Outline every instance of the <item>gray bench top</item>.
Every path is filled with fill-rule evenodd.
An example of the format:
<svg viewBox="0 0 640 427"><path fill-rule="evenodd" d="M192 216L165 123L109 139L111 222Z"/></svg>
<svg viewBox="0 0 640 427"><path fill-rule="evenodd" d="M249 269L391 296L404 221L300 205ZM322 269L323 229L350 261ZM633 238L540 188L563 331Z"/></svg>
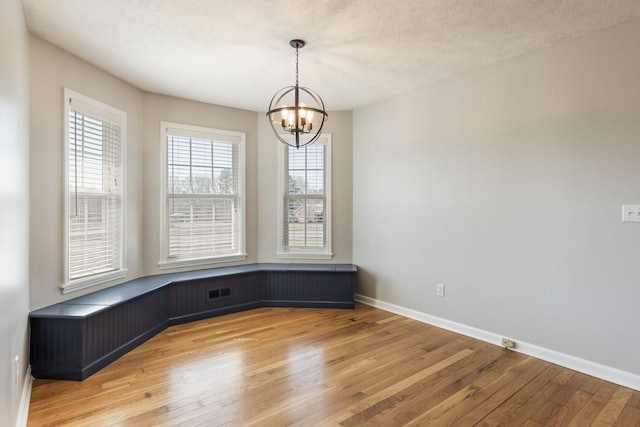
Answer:
<svg viewBox="0 0 640 427"><path fill-rule="evenodd" d="M144 276L89 294L32 311L29 317L36 318L85 318L101 311L173 283L265 271L290 272L327 272L356 273L357 267L352 264L301 264L261 263L208 269L148 276Z"/></svg>

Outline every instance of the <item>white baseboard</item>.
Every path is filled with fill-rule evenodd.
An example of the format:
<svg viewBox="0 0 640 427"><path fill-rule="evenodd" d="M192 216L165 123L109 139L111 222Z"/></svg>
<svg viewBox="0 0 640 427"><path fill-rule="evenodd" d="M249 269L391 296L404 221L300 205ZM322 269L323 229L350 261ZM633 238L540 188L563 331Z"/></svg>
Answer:
<svg viewBox="0 0 640 427"><path fill-rule="evenodd" d="M16 424L16 427L26 427L27 425L29 410L31 393L33 381L31 374L31 370L30 366L28 366L23 385L18 416Z"/></svg>
<svg viewBox="0 0 640 427"><path fill-rule="evenodd" d="M640 391L640 375L635 374L590 361L518 340L516 351L543 360L617 384ZM496 345L501 345L502 336L497 334L407 308L358 294L354 298L358 302L413 319L425 323Z"/></svg>

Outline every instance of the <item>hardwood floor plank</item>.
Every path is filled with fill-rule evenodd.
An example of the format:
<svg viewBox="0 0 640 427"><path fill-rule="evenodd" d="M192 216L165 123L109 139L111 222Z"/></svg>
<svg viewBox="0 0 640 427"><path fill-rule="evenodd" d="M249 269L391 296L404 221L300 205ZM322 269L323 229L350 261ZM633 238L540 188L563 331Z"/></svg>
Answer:
<svg viewBox="0 0 640 427"><path fill-rule="evenodd" d="M510 398L514 394L528 383L547 367L547 364L534 358L525 358L522 362L506 373L473 395L472 399L479 403L468 410L460 413L458 418L451 422L450 426L465 426L474 425L479 422Z"/></svg>
<svg viewBox="0 0 640 427"><path fill-rule="evenodd" d="M562 368L556 365L548 365L540 374L536 376L528 383L511 396L502 404L476 425L483 426L508 425L518 425L526 421L529 417L548 397L551 388L549 384L553 378L561 372Z"/></svg>
<svg viewBox="0 0 640 427"><path fill-rule="evenodd" d="M80 382L35 380L32 391L28 426L41 426L267 426L423 426L521 425L526 426L609 425L636 426L640 417L640 393L514 352L358 303L355 310L263 308L170 327L84 381Z"/></svg>
<svg viewBox="0 0 640 427"><path fill-rule="evenodd" d="M572 371L572 375L569 379L563 386L559 388L550 396L549 400L560 405L566 404L569 399L584 385L589 376L584 374Z"/></svg>
<svg viewBox="0 0 640 427"><path fill-rule="evenodd" d="M530 420L543 425L547 423L551 418L554 415L560 410L561 406L562 405L557 402L553 400L563 397L559 393L566 389L570 391L570 387L575 383L574 379L576 376L576 372L568 369L564 369L552 380L553 388L550 394L546 400L529 418ZM566 396L565 400L569 398Z"/></svg>
<svg viewBox="0 0 640 427"><path fill-rule="evenodd" d="M482 387L500 375L501 364L507 360L499 357L503 350L495 347L491 349L480 349L468 357L457 362L439 372L437 376L417 383L398 394L402 401L402 405L396 405L385 413L376 416L373 420L382 424L395 420L404 425L419 417L424 417L423 423L432 424L437 420L442 419L447 412L448 406L453 406L452 400L462 397L458 394L470 388L469 392ZM435 417L430 418L429 414Z"/></svg>
<svg viewBox="0 0 640 427"><path fill-rule="evenodd" d="M571 421L568 425L570 427L579 427L587 425L591 425L600 412L605 406L615 391L617 387L616 385L600 380L601 384L596 390L589 401L583 406L576 416Z"/></svg>
<svg viewBox="0 0 640 427"><path fill-rule="evenodd" d="M567 426L571 421L588 401L591 399L592 395L579 388L568 400L551 418L545 425L549 427Z"/></svg>
<svg viewBox="0 0 640 427"><path fill-rule="evenodd" d="M473 353L473 351L468 349L464 349L455 354L450 356L445 359L430 365L415 374L408 376L398 380L391 386L370 395L365 391L362 391L367 397L335 414L325 421L329 423L337 423L343 425L356 425L353 423L364 417L363 413L376 405L383 405L391 399L394 394L401 390L418 381L425 379L434 374L439 370Z"/></svg>
<svg viewBox="0 0 640 427"><path fill-rule="evenodd" d="M603 380L591 376L587 376L585 383L581 386L581 390L593 395L597 390L600 386Z"/></svg>
<svg viewBox="0 0 640 427"><path fill-rule="evenodd" d="M550 400L547 400L543 405L539 407L529 419L539 424L544 425L548 423L554 415L555 415L561 410L562 406L557 403Z"/></svg>
<svg viewBox="0 0 640 427"><path fill-rule="evenodd" d="M616 427L640 427L640 408L635 407L628 404L623 410L613 425Z"/></svg>
<svg viewBox="0 0 640 427"><path fill-rule="evenodd" d="M592 424L593 427L605 427L612 426L619 416L633 394L632 390L622 387L618 387L611 398L596 418Z"/></svg>
<svg viewBox="0 0 640 427"><path fill-rule="evenodd" d="M634 391L628 403L628 405L632 406L636 408L640 409L640 391Z"/></svg>

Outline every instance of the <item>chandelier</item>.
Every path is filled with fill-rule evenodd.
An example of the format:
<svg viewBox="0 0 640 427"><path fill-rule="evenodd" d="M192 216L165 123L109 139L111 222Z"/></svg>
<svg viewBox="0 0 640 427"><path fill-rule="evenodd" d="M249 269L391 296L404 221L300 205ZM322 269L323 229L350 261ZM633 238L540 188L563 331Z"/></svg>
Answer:
<svg viewBox="0 0 640 427"><path fill-rule="evenodd" d="M319 138L324 124L328 117L324 104L320 96L310 88L298 86L298 55L299 49L305 46L305 41L298 39L294 39L288 44L296 50L296 81L295 86L288 86L279 90L272 98L266 115L278 140L287 145L297 148L311 144ZM287 133L294 136L293 140L285 137Z"/></svg>

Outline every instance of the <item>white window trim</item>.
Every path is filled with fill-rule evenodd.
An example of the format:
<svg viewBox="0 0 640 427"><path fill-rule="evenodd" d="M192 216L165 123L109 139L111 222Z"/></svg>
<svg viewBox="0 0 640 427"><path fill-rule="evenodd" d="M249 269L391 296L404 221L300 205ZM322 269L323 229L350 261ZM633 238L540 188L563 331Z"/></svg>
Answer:
<svg viewBox="0 0 640 427"><path fill-rule="evenodd" d="M289 147L284 144L278 144L278 210L277 221L278 245L276 256L279 259L296 259L319 260L328 260L333 258L332 245L332 148L332 135L324 132L314 144L322 143L325 147L325 194L326 198L325 213L326 239L326 247L322 249L289 249L284 247L284 204L285 186L288 181L285 172L285 166L284 162L285 150ZM284 137L285 140L290 140L294 145L296 140L292 137Z"/></svg>
<svg viewBox="0 0 640 427"><path fill-rule="evenodd" d="M245 179L246 171L245 167L246 137L245 133L162 121L160 122L161 152L160 207L161 211L160 220L160 260L158 264L160 270L165 270L189 267L200 267L211 266L221 263L246 260L247 256L246 249L246 236ZM238 165L240 169L238 180L239 202L241 211L240 228L239 249L238 253L218 256L170 260L168 259L167 214L167 138L169 128L178 130L183 134L190 134L197 137L209 138L213 135L225 136L239 139Z"/></svg>
<svg viewBox="0 0 640 427"><path fill-rule="evenodd" d="M64 193L64 255L63 282L60 286L61 292L65 294L125 278L128 271L126 263L127 257L126 231L127 227L126 220L126 187L127 113L64 87L63 110L64 129L63 140L64 151L63 149L64 179L63 183ZM69 230L69 160L69 117L71 100L76 105L80 106L84 112L102 120L117 124L121 127L121 207L120 254L121 258L119 270L93 275L72 280L69 279L69 244L68 240Z"/></svg>

